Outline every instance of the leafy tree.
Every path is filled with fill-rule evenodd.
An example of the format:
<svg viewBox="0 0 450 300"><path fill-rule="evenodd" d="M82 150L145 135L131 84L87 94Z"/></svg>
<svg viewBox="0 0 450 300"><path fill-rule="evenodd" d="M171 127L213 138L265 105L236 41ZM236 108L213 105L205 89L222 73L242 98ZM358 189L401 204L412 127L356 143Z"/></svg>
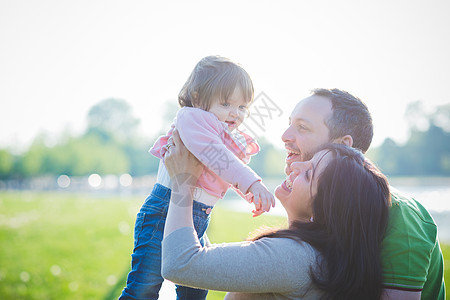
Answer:
<svg viewBox="0 0 450 300"><path fill-rule="evenodd" d="M133 176L141 176L151 174L156 174L158 169L159 163L159 159L150 154L148 150L151 146L147 143L139 142L129 143L130 144L125 145L123 149L125 154L129 159L130 167L130 174Z"/></svg>
<svg viewBox="0 0 450 300"><path fill-rule="evenodd" d="M410 130L420 130L424 131L427 130L429 123L430 118L428 114L426 112L422 102L420 101L416 101L408 104L407 108L406 108L404 116Z"/></svg>
<svg viewBox="0 0 450 300"><path fill-rule="evenodd" d="M131 107L129 105L125 100L120 99L110 98L111 99L106 99L93 106L88 113L87 119L88 123L88 129L87 134L94 134L99 136L105 141L113 139L116 139L120 142L125 142L127 141L136 134L137 127L140 121L133 116Z"/></svg>
<svg viewBox="0 0 450 300"><path fill-rule="evenodd" d="M10 173L12 172L14 164L14 158L12 154L8 151L5 149L0 149L0 179L5 178L7 178Z"/></svg>
<svg viewBox="0 0 450 300"><path fill-rule="evenodd" d="M79 138L72 138L66 143L52 148L48 153L48 158L52 160L47 161L47 167L46 172L53 174L82 175L87 175L93 173L97 173L101 175L110 174L120 174L129 172L129 161L122 148L117 144L109 142L105 143L97 136L93 135L90 135Z"/></svg>
<svg viewBox="0 0 450 300"><path fill-rule="evenodd" d="M138 133L139 120L134 117L130 107L123 99L106 99L93 106L88 114L88 128L82 136L73 136L68 131L50 146L46 145L47 137L43 134L36 137L28 151L20 155L14 155L4 149L0 149L0 179L15 178L19 179L33 176L65 174L70 175L88 175L95 172L101 175L129 173L134 176L139 176L157 173L159 160L147 152L155 138L143 139ZM450 104L440 106L432 113L426 113L421 102L413 102L407 109L406 117L411 130L409 139L403 146L388 138L379 147L370 149L367 155L388 175L429 175L450 176ZM285 152L277 149L265 139L259 139L261 152L252 158L250 166L262 177L283 176ZM175 102L170 102L164 112L162 129L165 133L172 122L177 110Z"/></svg>
<svg viewBox="0 0 450 300"><path fill-rule="evenodd" d="M450 133L446 132L441 128L434 125L433 121L430 121L429 129L426 131L413 130L410 138L408 142L404 147L405 155L409 163L409 172L406 174L414 175L418 175L422 174L427 175L441 175L450 174L442 168L446 158L450 155L450 151L449 147L450 141Z"/></svg>
<svg viewBox="0 0 450 300"><path fill-rule="evenodd" d="M399 153L401 152L401 148L391 139L387 138L375 153L377 154L374 159L380 169L383 173L395 175L398 173L399 168L398 161Z"/></svg>
<svg viewBox="0 0 450 300"><path fill-rule="evenodd" d="M433 123L434 124L442 129L447 132L450 132L450 103L438 106L435 111L430 117Z"/></svg>
<svg viewBox="0 0 450 300"><path fill-rule="evenodd" d="M449 131L444 129L450 127L450 104L438 107L434 113L426 113L421 102L413 102L408 106L406 115L410 128L410 136L407 142L403 146L398 145L392 140L388 138L384 142L378 149L374 149L369 152L369 156L376 162L382 171L389 175L433 175L446 176L450 175L450 135Z"/></svg>
<svg viewBox="0 0 450 300"><path fill-rule="evenodd" d="M21 156L16 163L15 167L15 175L20 178L27 177L37 176L42 174L42 168L44 164L44 158L47 148L45 145L43 136L38 136L33 142L28 151Z"/></svg>

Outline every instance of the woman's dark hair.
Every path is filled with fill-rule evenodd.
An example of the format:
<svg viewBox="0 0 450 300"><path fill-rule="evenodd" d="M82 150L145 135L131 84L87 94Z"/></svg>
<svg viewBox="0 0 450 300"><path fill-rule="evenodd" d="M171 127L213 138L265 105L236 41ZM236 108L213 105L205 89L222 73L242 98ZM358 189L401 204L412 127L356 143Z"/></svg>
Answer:
<svg viewBox="0 0 450 300"><path fill-rule="evenodd" d="M326 293L324 297L334 299L380 299L382 290L382 282L381 245L387 225L390 202L390 194L387 179L371 162L366 159L360 151L340 144L328 144L323 148L334 154L334 158L328 164L318 179L317 193L313 199L313 221L308 223L296 221L291 224L288 229L276 231L262 235L256 238L269 237L282 237L307 242L321 253L317 268L311 267L310 271L313 282Z"/></svg>
<svg viewBox="0 0 450 300"><path fill-rule="evenodd" d="M197 64L182 88L178 97L178 102L181 107L196 107L208 111L210 107L213 98L217 97L222 101L226 102L233 93L236 87L240 87L248 105L253 101L254 91L252 80L246 71L238 64L225 57L217 56L207 56L200 60Z"/></svg>

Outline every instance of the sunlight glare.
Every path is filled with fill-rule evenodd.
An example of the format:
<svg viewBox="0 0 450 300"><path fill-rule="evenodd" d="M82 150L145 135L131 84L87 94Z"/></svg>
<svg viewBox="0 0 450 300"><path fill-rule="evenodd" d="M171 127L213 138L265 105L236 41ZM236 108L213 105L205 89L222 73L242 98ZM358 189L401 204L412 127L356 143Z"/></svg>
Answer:
<svg viewBox="0 0 450 300"><path fill-rule="evenodd" d="M124 174L122 174L119 179L120 185L124 187L128 187L132 184L133 180L132 176L130 174L126 173Z"/></svg>
<svg viewBox="0 0 450 300"><path fill-rule="evenodd" d="M88 179L88 182L91 187L95 188L99 188L102 182L102 179L100 175L96 174L91 174Z"/></svg>
<svg viewBox="0 0 450 300"><path fill-rule="evenodd" d="M58 186L62 188L66 188L70 186L71 181L69 177L68 176L63 174L58 177L57 182Z"/></svg>

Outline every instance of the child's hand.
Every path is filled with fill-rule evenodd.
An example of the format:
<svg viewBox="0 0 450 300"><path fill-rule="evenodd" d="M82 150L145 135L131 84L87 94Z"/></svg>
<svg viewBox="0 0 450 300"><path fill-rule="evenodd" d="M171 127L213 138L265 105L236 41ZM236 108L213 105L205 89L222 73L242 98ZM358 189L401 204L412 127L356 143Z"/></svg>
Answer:
<svg viewBox="0 0 450 300"><path fill-rule="evenodd" d="M256 217L264 213L264 211L262 210L252 210L253 215L251 216Z"/></svg>
<svg viewBox="0 0 450 300"><path fill-rule="evenodd" d="M258 216L262 214L263 212L267 212L271 209L270 208L275 206L275 200L273 196L269 191L265 185L260 181L257 181L251 185L248 191L252 193L254 197L253 200L255 207L255 211L253 211L254 215L252 216Z"/></svg>

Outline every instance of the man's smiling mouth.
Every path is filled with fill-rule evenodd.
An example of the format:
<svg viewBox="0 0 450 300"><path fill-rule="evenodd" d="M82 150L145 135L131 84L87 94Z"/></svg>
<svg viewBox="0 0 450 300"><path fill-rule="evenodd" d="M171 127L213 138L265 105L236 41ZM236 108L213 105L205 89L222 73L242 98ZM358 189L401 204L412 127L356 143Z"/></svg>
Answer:
<svg viewBox="0 0 450 300"><path fill-rule="evenodd" d="M300 155L301 153L297 151L291 150L286 148L287 154L286 161L290 161Z"/></svg>

